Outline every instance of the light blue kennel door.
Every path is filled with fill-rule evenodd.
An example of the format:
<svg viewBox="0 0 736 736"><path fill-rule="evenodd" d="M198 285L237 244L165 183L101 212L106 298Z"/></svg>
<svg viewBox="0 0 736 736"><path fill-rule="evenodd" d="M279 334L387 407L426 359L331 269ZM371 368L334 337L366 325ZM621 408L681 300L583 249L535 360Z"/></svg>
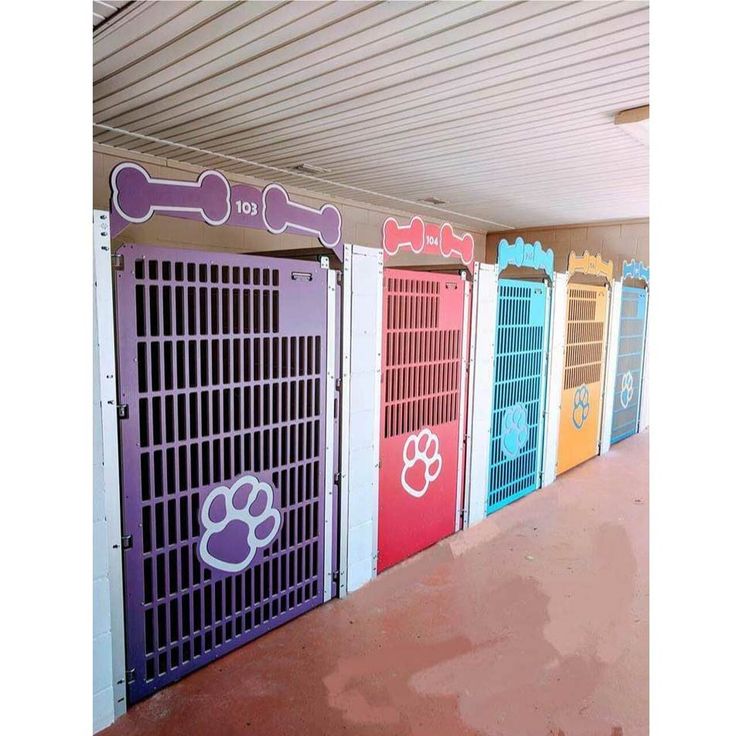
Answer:
<svg viewBox="0 0 736 736"><path fill-rule="evenodd" d="M640 404L648 296L647 290L643 288L624 286L622 290L622 300L619 339L613 402L611 445L637 433Z"/></svg>
<svg viewBox="0 0 736 736"><path fill-rule="evenodd" d="M498 283L498 298L494 365L493 410L491 424L490 466L487 510L489 514L540 487L543 440L543 414L546 392L546 363L549 329L550 288L546 283L539 281L500 279Z"/></svg>

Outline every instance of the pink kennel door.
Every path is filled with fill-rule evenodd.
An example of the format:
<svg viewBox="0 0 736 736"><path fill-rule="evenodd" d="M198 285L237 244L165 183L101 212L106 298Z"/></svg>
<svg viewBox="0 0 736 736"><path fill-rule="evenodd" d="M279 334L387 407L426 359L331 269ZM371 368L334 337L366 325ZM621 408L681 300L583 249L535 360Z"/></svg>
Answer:
<svg viewBox="0 0 736 736"><path fill-rule="evenodd" d="M126 639L129 697L133 703L197 668L323 602L324 564L326 477L325 428L333 413L326 410L327 321L328 272L317 263L125 244L118 252L121 269L115 274L119 380Z"/></svg>
<svg viewBox="0 0 736 736"><path fill-rule="evenodd" d="M460 276L384 269L384 313L382 363L382 420L380 446L378 543L377 568L380 572L455 532L458 515L458 489L461 478L461 433L463 386L462 374L465 319L465 282Z"/></svg>

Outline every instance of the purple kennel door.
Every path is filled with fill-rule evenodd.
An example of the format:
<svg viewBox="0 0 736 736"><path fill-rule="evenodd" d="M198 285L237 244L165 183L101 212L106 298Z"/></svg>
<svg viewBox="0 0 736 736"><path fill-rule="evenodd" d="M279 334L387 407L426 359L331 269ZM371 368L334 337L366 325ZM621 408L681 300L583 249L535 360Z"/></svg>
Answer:
<svg viewBox="0 0 736 736"><path fill-rule="evenodd" d="M122 267L115 277L119 361L127 666L129 671L129 698L133 703L219 656L318 605L323 600L324 562L324 443L326 422L327 272L319 263L131 245L121 246Z"/></svg>

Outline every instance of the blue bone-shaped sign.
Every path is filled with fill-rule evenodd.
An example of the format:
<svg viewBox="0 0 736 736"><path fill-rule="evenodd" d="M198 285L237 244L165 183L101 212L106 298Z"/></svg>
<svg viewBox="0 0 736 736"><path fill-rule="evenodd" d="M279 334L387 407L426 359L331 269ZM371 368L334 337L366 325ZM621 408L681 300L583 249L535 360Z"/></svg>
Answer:
<svg viewBox="0 0 736 736"><path fill-rule="evenodd" d="M649 283L649 277L650 269L641 261L632 260L630 261L623 260L622 281L626 280L627 278L634 279L640 279Z"/></svg>
<svg viewBox="0 0 736 736"><path fill-rule="evenodd" d="M527 267L545 271L549 275L550 279L553 278L554 262L554 255L552 249L543 249L539 240L532 244L524 242L523 238L517 237L512 246L505 238L499 242L498 251L498 262L499 272L509 265L515 265L519 267Z"/></svg>

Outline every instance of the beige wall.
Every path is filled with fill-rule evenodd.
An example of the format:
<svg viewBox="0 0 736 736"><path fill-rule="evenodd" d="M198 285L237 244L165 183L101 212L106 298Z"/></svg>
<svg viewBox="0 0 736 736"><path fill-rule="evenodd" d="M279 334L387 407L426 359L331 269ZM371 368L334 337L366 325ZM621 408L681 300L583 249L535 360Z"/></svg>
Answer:
<svg viewBox="0 0 736 736"><path fill-rule="evenodd" d="M580 252L586 249L614 260L614 274L620 275L623 260L634 258L649 262L648 220L627 221L547 227L488 233L470 231L474 239L476 260L495 263L499 239L506 238L511 242L520 235L528 242L540 241L544 247L551 247L555 253L555 271L566 271L569 250ZM213 227L201 222L155 215L149 222L138 225L130 225L113 242L114 247L126 242L240 252L263 252L282 249L313 248L318 245L316 239L293 235L274 236L264 231L225 226ZM101 145L93 144L93 202L95 208L105 209L109 208L109 179L111 170L121 161L135 161L143 165L154 177L193 180L202 168L170 160ZM331 196L330 200L339 207L343 218L343 235L345 242L380 248L382 223L387 216L410 217L413 213L396 209L381 208ZM388 266L450 264L449 260L438 257L399 254L386 260ZM307 190L289 187L289 192L306 205L319 206L326 200L323 196ZM268 181L244 177L225 171L226 176L232 181L264 186ZM458 227L458 232L468 232Z"/></svg>
<svg viewBox="0 0 736 736"><path fill-rule="evenodd" d="M492 263L497 262L497 249L499 241L504 237L511 242L520 236L528 242L540 241L543 247L553 249L555 256L555 272L566 272L568 253L574 249L578 255L587 249L594 254L600 252L606 260L614 259L614 277L620 278L623 260L637 259L649 264L649 220L630 220L629 221L583 224L487 233L486 261Z"/></svg>
<svg viewBox="0 0 736 736"><path fill-rule="evenodd" d="M150 221L139 225L129 225L113 242L113 247L125 242L240 252L252 252L315 247L319 245L316 239L295 235L275 236L264 231L224 226L212 227L202 222L155 215ZM142 164L153 177L193 180L202 168L169 160L95 144L93 152L93 202L96 209L108 209L110 195L109 178L113 167L122 161L133 161ZM382 223L389 215L410 217L412 213L395 209L383 209L331 196L329 200L338 206L342 215L344 241L349 243L380 248ZM386 260L388 266L448 264L453 262L438 256L433 257L399 254ZM289 186L289 193L305 205L319 207L325 202L324 196ZM470 231L474 239L476 260L483 260L486 247L485 233ZM268 183L224 171L229 181L248 183L263 187ZM460 227L458 232L469 232Z"/></svg>

